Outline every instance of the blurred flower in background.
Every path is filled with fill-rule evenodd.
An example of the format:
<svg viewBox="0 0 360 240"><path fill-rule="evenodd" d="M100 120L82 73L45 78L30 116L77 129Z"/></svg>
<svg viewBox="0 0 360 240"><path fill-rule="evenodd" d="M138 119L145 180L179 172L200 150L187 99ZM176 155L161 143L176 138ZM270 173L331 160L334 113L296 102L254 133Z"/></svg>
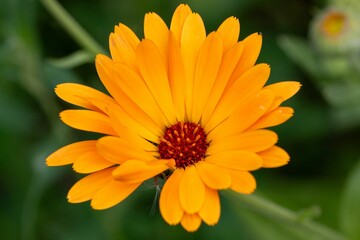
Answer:
<svg viewBox="0 0 360 240"><path fill-rule="evenodd" d="M316 11L316 14L310 24L308 41L294 37L285 37L281 39L280 44L288 55L304 69L312 78L321 91L324 97L333 107L333 116L335 121L339 121L339 126L344 127L352 127L360 124L360 18L360 5L358 1L346 0L340 1L330 1L323 9Z"/></svg>

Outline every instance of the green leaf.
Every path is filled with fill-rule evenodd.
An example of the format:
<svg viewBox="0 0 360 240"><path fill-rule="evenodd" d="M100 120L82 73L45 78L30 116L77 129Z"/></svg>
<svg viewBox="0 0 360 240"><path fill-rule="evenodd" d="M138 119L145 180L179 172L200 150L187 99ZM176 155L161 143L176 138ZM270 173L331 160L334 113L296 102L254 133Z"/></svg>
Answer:
<svg viewBox="0 0 360 240"><path fill-rule="evenodd" d="M65 57L58 59L49 59L49 63L54 66L59 68L70 69L76 67L77 67L86 63L90 63L94 61L94 56L91 54L85 51L79 50L81 51L77 51Z"/></svg>
<svg viewBox="0 0 360 240"><path fill-rule="evenodd" d="M359 188L360 180L360 161L359 161L350 175L346 183L345 190L343 196L342 203L340 209L340 226L343 232L351 239L360 239L360 226L359 228L360 220L360 186Z"/></svg>
<svg viewBox="0 0 360 240"><path fill-rule="evenodd" d="M251 210L256 213L262 216L272 223L276 224L287 232L294 236L288 238L288 234L282 235L280 236L278 232L274 232L274 237L276 234L276 238L271 238L272 239L282 239L283 236L285 239L297 239L296 236L302 239L305 232L306 239L339 240L345 240L344 236L332 229L326 226L316 222L311 219L304 219L304 216L297 213L293 211L276 204L264 198L257 194L245 195L240 194L230 191L226 191L225 196L233 200L236 205L234 208L237 206Z"/></svg>
<svg viewBox="0 0 360 240"><path fill-rule="evenodd" d="M314 53L309 46L307 42L303 39L299 37L291 36L281 36L278 40L279 45L286 54L297 64L306 72L313 77L318 78L321 74L318 66L316 57Z"/></svg>

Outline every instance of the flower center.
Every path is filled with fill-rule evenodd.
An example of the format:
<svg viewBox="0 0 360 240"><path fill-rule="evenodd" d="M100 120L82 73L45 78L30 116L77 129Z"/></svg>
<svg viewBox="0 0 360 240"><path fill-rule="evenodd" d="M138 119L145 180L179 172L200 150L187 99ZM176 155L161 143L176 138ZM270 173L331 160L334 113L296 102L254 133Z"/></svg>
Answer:
<svg viewBox="0 0 360 240"><path fill-rule="evenodd" d="M207 148L210 145L207 141L207 136L203 128L199 125L194 123L188 122L179 122L174 125L166 129L163 137L162 137L158 147L159 152L162 159L174 159L177 168L185 168L190 165L198 162L204 158Z"/></svg>
<svg viewBox="0 0 360 240"><path fill-rule="evenodd" d="M343 13L339 12L331 12L326 16L322 23L322 31L327 35L330 37L336 37L340 35L343 31L345 27L346 23L346 17Z"/></svg>

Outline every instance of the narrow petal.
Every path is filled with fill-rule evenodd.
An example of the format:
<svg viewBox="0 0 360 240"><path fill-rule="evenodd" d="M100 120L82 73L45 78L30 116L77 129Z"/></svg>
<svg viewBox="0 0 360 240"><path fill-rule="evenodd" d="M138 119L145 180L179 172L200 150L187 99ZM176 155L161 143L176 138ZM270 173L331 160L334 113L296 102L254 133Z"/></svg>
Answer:
<svg viewBox="0 0 360 240"><path fill-rule="evenodd" d="M176 122L176 117L172 98L171 91L168 79L166 69L160 55L159 51L154 43L150 40L144 39L139 45L137 49L137 60L140 72L149 89L165 116L172 124Z"/></svg>
<svg viewBox="0 0 360 240"><path fill-rule="evenodd" d="M298 92L301 86L302 85L298 82L292 81L286 81L282 82L276 83L264 87L264 89L268 89L274 92L275 96L274 100L271 107L268 109L268 113L269 112L280 106L280 104L290 98Z"/></svg>
<svg viewBox="0 0 360 240"><path fill-rule="evenodd" d="M272 131L268 130L256 130L244 132L238 135L232 136L227 137L222 139L214 138L207 150L207 154L212 155L216 153L227 151L236 150L243 150L251 152L259 152L267 149L276 144L278 138L276 133Z"/></svg>
<svg viewBox="0 0 360 240"><path fill-rule="evenodd" d="M221 62L223 54L223 48L221 39L219 35L214 32L213 31L206 39L199 52L198 60L197 61L194 79L193 95L193 99L197 101L193 101L192 116L189 120L193 122L198 123L200 120L205 105L209 97L210 92L218 74L219 69Z"/></svg>
<svg viewBox="0 0 360 240"><path fill-rule="evenodd" d="M208 132L228 117L242 104L245 99L256 92L262 88L268 79L270 74L270 70L269 65L265 64L258 64L252 68L235 81L231 88L224 92L223 96L219 101L217 106L211 118L207 124L206 123L205 130Z"/></svg>
<svg viewBox="0 0 360 240"><path fill-rule="evenodd" d="M186 98L185 97L186 110L188 118L191 119L192 110L193 102L193 94L194 76L196 67L196 63L199 51L201 46L206 38L206 33L204 24L199 14L195 13L190 13L187 17L184 22L180 40L180 46L182 58L184 63L186 88L185 94Z"/></svg>
<svg viewBox="0 0 360 240"><path fill-rule="evenodd" d="M68 195L67 197L69 202L74 203L78 203L87 201L91 199L97 191L103 187L109 182L113 180L111 173L112 172L114 168L107 168L109 169L102 170L91 174L85 177L80 180L69 190Z"/></svg>
<svg viewBox="0 0 360 240"><path fill-rule="evenodd" d="M273 102L274 96L273 92L269 90L262 90L251 96L246 100L225 120L210 133L209 133L208 137L213 140L220 139L224 139L225 137L232 136L236 135L244 131L251 126L264 115Z"/></svg>
<svg viewBox="0 0 360 240"><path fill-rule="evenodd" d="M142 137L134 131L126 127L122 124L117 121L113 121L113 118L112 120L112 124L114 129L121 138L125 140L131 145L148 152L153 152L153 154L158 151L158 149L155 145L144 138Z"/></svg>
<svg viewBox="0 0 360 240"><path fill-rule="evenodd" d="M196 164L196 169L202 181L209 187L213 189L224 189L229 188L231 184L231 180L230 176L227 172L227 171L220 167L211 163L205 162L207 161L203 161Z"/></svg>
<svg viewBox="0 0 360 240"><path fill-rule="evenodd" d="M130 129L136 133L140 136L152 142L157 143L159 142L159 135L151 131L148 127L141 124L130 116L129 115L124 109L117 105L113 105L109 110L109 116L114 129L118 129L115 131L117 132L124 126Z"/></svg>
<svg viewBox="0 0 360 240"><path fill-rule="evenodd" d="M122 201L138 188L141 183L131 183L133 184L118 181L114 180L112 180L109 182L95 193L96 194L92 197L91 204L92 208L93 208L97 210L101 210L109 208L121 202Z"/></svg>
<svg viewBox="0 0 360 240"><path fill-rule="evenodd" d="M184 213L183 218L182 216L181 224L184 229L189 232L194 232L200 227L201 223L201 219L199 215L195 213L196 214L190 214Z"/></svg>
<svg viewBox="0 0 360 240"><path fill-rule="evenodd" d="M213 113L214 110L219 100L222 95L230 77L241 55L243 48L243 43L239 42L230 49L224 56L222 60L218 75L213 86L209 97L203 111L201 122L205 125L208 121Z"/></svg>
<svg viewBox="0 0 360 240"><path fill-rule="evenodd" d="M114 98L118 104L111 104L108 108L107 113L115 112L111 109L116 108L115 115L121 115L121 119L126 121L128 128L130 124L133 128L134 125L147 126L146 130L141 132L151 131L154 135L158 134L162 131L159 126L163 127L163 116L156 103L145 84L136 72L123 64L117 63L113 63L112 60L107 57L99 54L96 59L96 66L98 74L102 82L108 91Z"/></svg>
<svg viewBox="0 0 360 240"><path fill-rule="evenodd" d="M96 149L96 141L94 140L88 140L90 141L85 141L73 143L63 147L59 149L47 157L46 162L47 166L60 166L74 163L75 161L83 155L87 153Z"/></svg>
<svg viewBox="0 0 360 240"><path fill-rule="evenodd" d="M126 97L126 95L122 89L113 75L114 63L111 59L104 55L100 54L99 53L96 57L95 62L96 69L99 77L101 81L107 90L110 94L118 103L122 103Z"/></svg>
<svg viewBox="0 0 360 240"><path fill-rule="evenodd" d="M238 62L237 66L231 77L227 86L227 88L230 88L231 86L236 80L238 78L248 70L252 67L253 67L256 62L260 52L262 44L262 35L259 33L255 33L250 35L243 40L244 48L242 55Z"/></svg>
<svg viewBox="0 0 360 240"><path fill-rule="evenodd" d="M167 123L164 116L154 98L143 80L142 80L140 75L135 71L123 64L113 64L111 73L113 77L116 81L117 86L122 90L121 93L122 95L121 100L118 100L118 104L123 108L136 120L143 125L148 127L150 129L158 129L152 132L160 132L162 127Z"/></svg>
<svg viewBox="0 0 360 240"><path fill-rule="evenodd" d="M192 13L191 9L190 8L187 4L180 4L176 9L174 12L171 22L170 29L171 31L174 35L176 40L179 42L182 34L182 31L184 23L188 15Z"/></svg>
<svg viewBox="0 0 360 240"><path fill-rule="evenodd" d="M229 122L236 122L236 126L233 130L237 133L245 131L247 129L261 117L269 108L274 98L274 92L264 89L253 95L248 101L247 101L237 109L236 109L234 113L230 118Z"/></svg>
<svg viewBox="0 0 360 240"><path fill-rule="evenodd" d="M226 52L236 44L238 40L240 32L240 24L238 19L234 17L229 17L221 24L217 30L217 33L219 33L222 39L223 45L223 51Z"/></svg>
<svg viewBox="0 0 360 240"><path fill-rule="evenodd" d="M164 62L165 66L167 66L167 62L168 48L168 42L169 30L167 26L163 20L155 13L149 13L145 15L144 24L144 34L146 39L149 39L153 41L159 50Z"/></svg>
<svg viewBox="0 0 360 240"><path fill-rule="evenodd" d="M114 163L106 160L96 151L96 148L92 149L94 150L88 152L84 154L80 157L74 162L73 167L74 171L78 172L79 173L90 173L105 169L109 167L114 165Z"/></svg>
<svg viewBox="0 0 360 240"><path fill-rule="evenodd" d="M176 225L181 221L184 211L180 203L179 194L179 183L182 177L184 171L181 169L176 169L173 173L166 181L161 192L160 197L159 203L161 215L168 224L172 225Z"/></svg>
<svg viewBox="0 0 360 240"><path fill-rule="evenodd" d="M113 176L116 180L125 182L130 183L135 183L142 182L159 174L169 168L168 164L169 160L156 160L149 162L150 161L131 160L127 160L113 171Z"/></svg>
<svg viewBox="0 0 360 240"><path fill-rule="evenodd" d="M72 104L92 110L97 111L102 111L103 113L107 113L107 107L110 103L114 103L113 99L105 94L92 88L88 87L84 85L73 83L64 83L57 85L55 90L56 94L62 99Z"/></svg>
<svg viewBox="0 0 360 240"><path fill-rule="evenodd" d="M279 125L283 123L293 116L294 111L292 108L288 107L279 107L264 115L255 123L249 128L250 130L266 128L275 126Z"/></svg>
<svg viewBox="0 0 360 240"><path fill-rule="evenodd" d="M256 181L252 174L248 172L244 171L240 171L228 170L228 171L231 176L232 180L232 184L230 188L234 191L244 194L249 194L253 193L256 188Z"/></svg>
<svg viewBox="0 0 360 240"><path fill-rule="evenodd" d="M131 67L135 67L136 61L136 57L135 50L140 41L132 30L123 24L119 24L119 26L115 26L115 33L110 34L109 41L109 46L111 54L113 61L123 63Z"/></svg>
<svg viewBox="0 0 360 240"><path fill-rule="evenodd" d="M120 103L124 98L124 93L114 78L111 70L114 63L113 62L110 58L104 55L100 54L99 53L96 57L95 62L96 69L99 77L101 81L107 90L110 94L116 101Z"/></svg>
<svg viewBox="0 0 360 240"><path fill-rule="evenodd" d="M279 167L285 165L289 162L290 158L286 151L281 148L277 146L274 146L264 151L258 153L258 154L263 160L263 165L262 167L266 168L270 168Z"/></svg>
<svg viewBox="0 0 360 240"><path fill-rule="evenodd" d="M203 221L207 224L211 226L216 225L219 220L221 212L220 200L219 198L218 191L212 189L207 187L206 192L205 201L203 206L199 212L199 215Z"/></svg>
<svg viewBox="0 0 360 240"><path fill-rule="evenodd" d="M179 186L179 192L180 202L185 212L192 214L198 212L201 208L204 202L205 196L205 186L198 174L195 166L188 166L185 170L180 181Z"/></svg>
<svg viewBox="0 0 360 240"><path fill-rule="evenodd" d="M145 151L133 145L125 139L120 138L116 137L107 136L102 138L98 140L97 146L97 150L99 154L109 161L117 164L121 164L128 160L133 159L146 161L155 160L151 153Z"/></svg>
<svg viewBox="0 0 360 240"><path fill-rule="evenodd" d="M205 160L206 161L225 168L243 171L250 171L259 169L262 165L262 160L259 156L254 153L240 150L236 150L238 151L230 151L217 153L207 157Z"/></svg>
<svg viewBox="0 0 360 240"><path fill-rule="evenodd" d="M169 56L168 63L169 71L168 69L169 74L169 78L170 86L172 93L175 111L176 117L178 121L185 121L185 79L184 66L183 62L181 58L180 47L173 33L170 33L169 40Z"/></svg>
<svg viewBox="0 0 360 240"><path fill-rule="evenodd" d="M109 117L101 113L89 110L65 110L60 113L60 117L63 122L73 128L81 130L111 135L116 135L116 133L113 129Z"/></svg>

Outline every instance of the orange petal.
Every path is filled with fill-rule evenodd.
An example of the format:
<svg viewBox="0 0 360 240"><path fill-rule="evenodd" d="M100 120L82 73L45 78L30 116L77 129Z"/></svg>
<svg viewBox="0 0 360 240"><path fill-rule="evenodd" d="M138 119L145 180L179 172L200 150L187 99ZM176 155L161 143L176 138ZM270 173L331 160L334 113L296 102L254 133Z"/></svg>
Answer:
<svg viewBox="0 0 360 240"><path fill-rule="evenodd" d="M243 40L244 48L242 55L238 62L237 66L231 77L227 86L228 89L233 83L238 78L248 70L255 64L260 52L262 44L262 35L259 33L255 33L250 35Z"/></svg>
<svg viewBox="0 0 360 240"><path fill-rule="evenodd" d="M169 160L158 160L150 161L128 160L122 164L113 171L113 176L116 180L125 182L130 183L135 183L142 182L159 174L169 168L168 164Z"/></svg>
<svg viewBox="0 0 360 240"><path fill-rule="evenodd" d="M107 168L109 169L102 170L91 174L85 177L80 180L69 190L68 195L67 197L69 202L74 203L78 203L90 200L98 190L105 186L105 185L113 179L111 173L112 172L114 168Z"/></svg>
<svg viewBox="0 0 360 240"><path fill-rule="evenodd" d="M207 158L204 160L209 162L225 168L243 171L249 171L259 169L262 165L262 160L259 156L254 153L240 150L237 150L235 151L220 152L207 157Z"/></svg>
<svg viewBox="0 0 360 240"><path fill-rule="evenodd" d="M154 98L145 83L141 77L137 72L123 64L113 64L113 67L111 73L115 80L116 78L116 83L122 91L125 96L120 97L122 101L118 100L120 106L126 110L134 119L138 121L143 125L148 126L149 129L154 128L156 129L161 128L167 123L164 116ZM139 116L144 114L141 113L146 113L147 116ZM136 112L134 108L138 109ZM151 126L155 123L155 126Z"/></svg>
<svg viewBox="0 0 360 240"><path fill-rule="evenodd" d="M172 124L176 122L176 117L172 98L171 91L168 79L166 69L160 55L159 51L154 43L150 40L144 39L139 45L137 49L137 61L141 74L149 89L165 116Z"/></svg>
<svg viewBox="0 0 360 240"><path fill-rule="evenodd" d="M210 96L206 104L202 116L201 121L205 126L212 114L219 100L222 95L230 77L241 55L243 48L243 43L239 42L230 49L224 56L222 60L220 68L214 84L211 91Z"/></svg>
<svg viewBox="0 0 360 240"><path fill-rule="evenodd" d="M223 96L219 101L217 106L211 118L207 124L206 123L205 130L208 132L232 114L243 102L246 98L253 94L257 91L261 89L267 81L270 74L270 67L266 64L258 64L252 68L235 81L231 88L224 92Z"/></svg>
<svg viewBox="0 0 360 240"><path fill-rule="evenodd" d="M114 97L117 102L122 102L123 97L124 93L114 79L112 72L113 64L114 64L112 60L106 56L101 54L97 54L95 60L95 64L96 70L102 83L110 94L110 95Z"/></svg>
<svg viewBox="0 0 360 240"><path fill-rule="evenodd" d="M116 135L116 133L113 129L109 117L101 113L89 110L65 110L60 113L60 117L63 122L73 128L81 130L86 131L101 133L111 135Z"/></svg>
<svg viewBox="0 0 360 240"><path fill-rule="evenodd" d="M60 166L74 163L75 161L83 155L90 151L92 151L97 148L96 147L96 140L88 140L90 141L85 141L73 143L63 147L59 149L46 158L46 164L49 166Z"/></svg>
<svg viewBox="0 0 360 240"><path fill-rule="evenodd" d="M116 116L120 115L119 119L126 123L125 126L131 128L137 125L138 126L143 129L141 133L151 132L155 134L159 134L162 131L159 126L163 127L164 123L163 120L163 116L160 110L158 109L157 104L151 95L145 84L136 72L125 66L124 64L114 63L108 57L99 54L96 59L96 65L97 71L101 80L108 91L116 100L117 104L110 104L107 108L107 112L109 115ZM142 127L147 125L147 128Z"/></svg>
<svg viewBox="0 0 360 240"><path fill-rule="evenodd" d="M55 90L56 94L62 99L72 104L92 110L97 111L102 111L103 113L107 113L107 107L110 103L114 103L114 100L112 98L105 94L92 88L80 84L72 83L64 83L57 85Z"/></svg>
<svg viewBox="0 0 360 240"><path fill-rule="evenodd" d="M193 99L197 99L194 102L193 100L192 117L188 120L193 122L198 123L200 119L204 109L204 107L209 97L210 92L218 74L219 69L221 62L223 54L223 49L222 42L220 37L217 33L213 32L208 36L203 44L200 49L195 71L193 91Z"/></svg>
<svg viewBox="0 0 360 240"><path fill-rule="evenodd" d="M225 189L230 187L231 183L231 179L229 174L222 168L216 165L209 163L205 161L203 161L196 164L196 169L202 181L209 187L213 189Z"/></svg>
<svg viewBox="0 0 360 240"><path fill-rule="evenodd" d="M243 150L251 152L259 152L269 148L277 142L278 138L276 133L272 131L268 130L256 130L252 131L247 131L235 136L230 136L222 139L216 138L212 141L208 149L207 150L207 154L211 155L220 152L234 150Z"/></svg>
<svg viewBox="0 0 360 240"><path fill-rule="evenodd" d="M144 34L146 39L149 39L153 41L159 50L164 62L165 66L167 66L168 44L169 30L167 26L163 20L155 13L149 13L145 15L144 24Z"/></svg>
<svg viewBox="0 0 360 240"><path fill-rule="evenodd" d="M184 229L189 232L193 232L197 230L200 227L201 223L201 219L199 215L195 213L196 214L190 214L184 213L183 218L182 216L181 224Z"/></svg>
<svg viewBox="0 0 360 240"><path fill-rule="evenodd" d="M279 125L283 123L293 116L294 111L292 108L288 107L279 107L264 115L256 122L249 128L249 130L266 128Z"/></svg>
<svg viewBox="0 0 360 240"><path fill-rule="evenodd" d="M179 43L184 23L188 15L192 13L191 9L190 8L187 4L180 4L176 9L174 12L171 22L170 28L171 32L173 32L176 39Z"/></svg>
<svg viewBox="0 0 360 240"><path fill-rule="evenodd" d="M221 210L219 195L218 196L218 191L211 189L207 187L206 190L205 201L203 206L199 212L199 215L203 221L207 224L211 226L215 225L219 221Z"/></svg>
<svg viewBox="0 0 360 240"><path fill-rule="evenodd" d="M112 105L110 109L109 110L109 116L111 120L111 123L116 132L119 132L119 135L121 135L121 130L125 127L131 130L136 133L143 138L155 143L159 143L159 135L150 130L155 130L153 129L149 129L148 127L141 124L136 120L129 115L123 108L117 105Z"/></svg>
<svg viewBox="0 0 360 240"><path fill-rule="evenodd" d="M210 133L209 133L208 137L213 140L220 139L224 139L225 137L232 136L236 135L244 131L257 121L260 117L264 115L271 104L273 102L274 96L273 92L269 90L261 90L251 96L246 100L225 120Z"/></svg>
<svg viewBox="0 0 360 240"><path fill-rule="evenodd" d="M120 138L125 139L129 144L134 146L139 149L143 149L143 150L148 152L152 152L152 154L156 153L158 150L157 146L145 139L139 135L134 131L126 127L120 123L116 121L116 123L114 120L113 126L115 131L116 131Z"/></svg>
<svg viewBox="0 0 360 240"><path fill-rule="evenodd" d="M184 65L185 73L185 84L186 88L185 93L185 98L186 112L189 119L191 119L192 110L193 102L193 92L194 76L196 67L196 63L199 51L201 46L206 38L206 33L204 24L199 14L195 13L190 13L186 18L184 22L183 27L181 34L180 41L180 45L181 53Z"/></svg>
<svg viewBox="0 0 360 240"><path fill-rule="evenodd" d="M249 194L253 193L256 188L256 181L252 174L248 172L244 171L240 171L228 170L228 171L231 176L232 180L232 184L230 188L234 191L244 194Z"/></svg>
<svg viewBox="0 0 360 240"><path fill-rule="evenodd" d="M229 17L220 25L216 32L219 33L222 39L223 45L223 51L226 52L237 43L239 37L240 31L240 24L238 19L234 17Z"/></svg>
<svg viewBox="0 0 360 240"><path fill-rule="evenodd" d="M116 137L107 136L102 138L98 140L97 146L97 150L105 159L114 163L121 164L128 160L132 159L148 161L146 160L156 160L150 153L138 148L138 147L133 145L125 139L120 138Z"/></svg>
<svg viewBox="0 0 360 240"><path fill-rule="evenodd" d="M132 192L136 190L141 183L134 183L132 184L118 181L114 180L112 180L109 182L98 191L95 194L92 198L91 203L92 208L99 210L101 210L109 208L119 203L129 196Z"/></svg>
<svg viewBox="0 0 360 240"><path fill-rule="evenodd" d="M180 48L179 44L175 38L174 34L170 31L169 44L169 57L168 62L169 68L168 73L169 71L169 80L173 98L176 117L178 121L185 121L185 79L184 66L183 62L181 58Z"/></svg>
<svg viewBox="0 0 360 240"><path fill-rule="evenodd" d="M198 212L202 206L204 202L205 196L205 186L198 174L196 169L194 165L186 167L179 184L179 194L180 202L185 212L190 214Z"/></svg>
<svg viewBox="0 0 360 240"><path fill-rule="evenodd" d="M112 60L106 56L101 54L96 55L95 63L96 69L99 77L101 81L111 96L113 96L115 100L119 103L123 101L125 93L122 90L115 79L112 73L113 64L114 64Z"/></svg>
<svg viewBox="0 0 360 240"><path fill-rule="evenodd" d="M264 89L268 89L274 92L275 96L274 100L271 107L268 109L268 113L269 112L280 106L280 104L290 98L298 92L301 86L302 85L298 82L290 81L286 81L282 82L276 83L264 87Z"/></svg>
<svg viewBox="0 0 360 240"><path fill-rule="evenodd" d="M93 151L90 151L84 154L75 161L73 165L73 168L76 172L81 173L90 173L105 169L115 164L106 160L100 155L98 153L94 147Z"/></svg>
<svg viewBox="0 0 360 240"><path fill-rule="evenodd" d="M136 57L135 50L140 41L132 30L123 24L119 24L119 26L115 26L115 32L110 34L109 41L109 46L111 54L112 59L116 62L120 62L132 67L135 67L136 61Z"/></svg>
<svg viewBox="0 0 360 240"><path fill-rule="evenodd" d="M266 168L270 168L279 167L285 165L289 162L290 158L286 151L285 151L281 148L277 146L274 146L264 151L258 153L258 154L263 160L263 165L262 167Z"/></svg>
<svg viewBox="0 0 360 240"><path fill-rule="evenodd" d="M184 171L181 169L176 169L170 177L166 181L161 191L159 203L160 207L160 211L162 216L167 223L171 225L175 225L179 223L182 218L184 211L180 204L179 193L179 183L182 177Z"/></svg>

